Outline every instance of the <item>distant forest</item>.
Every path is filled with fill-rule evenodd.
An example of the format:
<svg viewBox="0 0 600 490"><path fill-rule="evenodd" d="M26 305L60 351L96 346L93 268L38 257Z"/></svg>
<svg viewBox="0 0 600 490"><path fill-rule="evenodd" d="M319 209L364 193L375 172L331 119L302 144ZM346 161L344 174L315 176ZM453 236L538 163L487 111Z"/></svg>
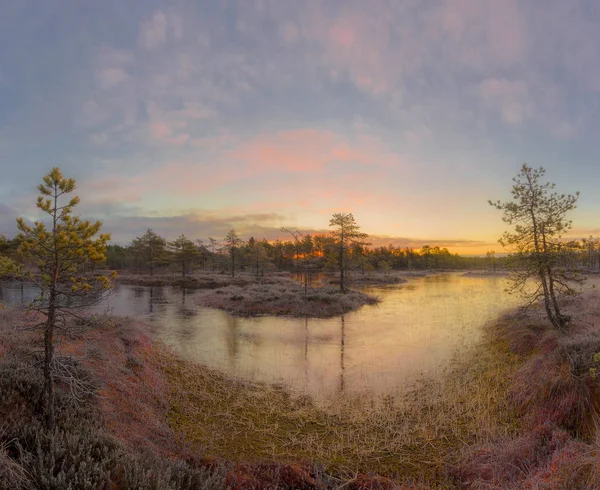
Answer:
<svg viewBox="0 0 600 490"><path fill-rule="evenodd" d="M95 268L151 274L172 272L187 275L195 271L231 272L233 266L236 272L247 272L257 275L279 270L290 271L332 272L338 270L339 250L334 237L327 235L302 235L296 232L291 232L292 239L287 241L250 238L244 241L232 230L221 241L210 237L206 241L200 240L192 241L182 234L175 241L169 241L149 228L142 236L136 238L127 246L109 244L107 248L105 261ZM450 253L447 248L425 245L420 248L401 247L392 245L375 247L358 243L351 243L348 248L346 260L346 272L365 274L375 271L386 273L392 270L440 270L473 269L493 272L507 268L507 258L490 251L484 256L462 256ZM600 269L600 240L591 238L579 241L571 259L573 265ZM19 262L17 238L9 239L0 234L0 254Z"/></svg>

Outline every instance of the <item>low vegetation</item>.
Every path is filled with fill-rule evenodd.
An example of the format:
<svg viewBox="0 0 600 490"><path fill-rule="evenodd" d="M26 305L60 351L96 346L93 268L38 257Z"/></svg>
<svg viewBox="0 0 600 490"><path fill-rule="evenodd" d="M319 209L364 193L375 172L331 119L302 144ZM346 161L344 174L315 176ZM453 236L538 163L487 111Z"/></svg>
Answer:
<svg viewBox="0 0 600 490"><path fill-rule="evenodd" d="M221 309L238 316L275 315L281 315L303 317L329 317L343 314L358 309L367 304L372 305L377 304L379 300L375 297L362 292L348 289L344 292L332 287L319 287L306 290L299 284L291 280L282 279L278 281L268 283L260 282L243 286L232 285L196 295L196 301L203 306Z"/></svg>
<svg viewBox="0 0 600 490"><path fill-rule="evenodd" d="M169 401L159 393L164 387L158 367L160 360L145 337L120 324L106 323L99 327L92 318L71 327L69 337L63 341L55 359L60 373L64 374L56 387L55 414L55 427L51 430L46 427L41 403L44 387L39 355L40 339L29 329L38 320L22 310L3 309L0 313L0 464L0 489L102 489L106 488L151 490L184 489L224 489L227 468L214 462L207 464L200 458L190 458L183 448L177 448L172 442L172 432L163 420Z"/></svg>
<svg viewBox="0 0 600 490"><path fill-rule="evenodd" d="M600 447L597 434L598 380L590 376L595 353L600 351L600 295L595 292L571 301L565 311L579 313L568 336L545 324L541 311L532 311L526 316L509 315L490 327L481 344L453 359L439 379L421 378L415 385L384 397L343 395L319 401L289 393L280 388L233 379L208 368L184 362L143 334L144 325L121 318L102 323L95 317L74 324L57 349L57 358L71 375L57 384L56 427L52 432L44 428L40 399L44 380L35 356L41 340L26 328L36 321L21 310L5 309L0 313L0 420L0 488L61 488L63 481L82 482L84 473L91 484L75 483L72 488L103 488L109 481L113 488L290 488L286 481L302 488L466 488L518 489L523 488L598 488Z"/></svg>

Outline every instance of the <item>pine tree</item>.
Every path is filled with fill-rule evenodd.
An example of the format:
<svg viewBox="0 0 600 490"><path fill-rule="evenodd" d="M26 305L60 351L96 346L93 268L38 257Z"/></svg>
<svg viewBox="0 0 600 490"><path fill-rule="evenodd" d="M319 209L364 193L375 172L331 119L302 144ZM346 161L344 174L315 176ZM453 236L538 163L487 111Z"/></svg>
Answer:
<svg viewBox="0 0 600 490"><path fill-rule="evenodd" d="M243 243L243 242L238 236L234 229L231 229L228 233L224 239L224 247L228 252L230 256L231 262L231 278L235 277L235 259L237 247Z"/></svg>
<svg viewBox="0 0 600 490"><path fill-rule="evenodd" d="M75 180L64 178L59 169L55 166L44 178L38 189L41 195L37 198L37 207L50 217L50 229L41 221L34 222L33 228L28 226L22 218L17 219L19 247L19 253L35 269L26 275L40 287L40 297L33 302L31 308L42 314L45 319L41 325L44 330L44 359L43 364L44 386L44 402L46 426L51 430L55 426L54 407L54 374L56 366L55 353L55 331L57 327L65 328L75 315L73 308L82 308L95 304L103 299L104 295L112 286L112 279L117 278L114 270L111 276L99 275L93 278L84 276L82 271L86 264L102 262L105 258L106 245L110 238L110 234L101 234L95 239L102 225L100 220L93 224L72 214L73 209L79 202L79 197L74 197L66 204L59 203L62 197L76 190Z"/></svg>
<svg viewBox="0 0 600 490"><path fill-rule="evenodd" d="M559 194L554 191L555 184L541 181L545 174L545 168L533 169L523 164L520 173L513 179L514 183L512 190L513 202L488 201L491 206L503 211L503 221L510 225L514 225L514 232L506 231L499 241L502 246L514 249L509 258L512 268L512 291L521 293L527 300L526 308L542 298L547 317L553 326L561 330L565 328L571 318L561 313L560 298L577 294L576 286L583 281L578 274L570 268L567 260L573 249L574 243L562 241L562 237L571 227L572 222L566 219L566 214L574 209L579 193L572 195Z"/></svg>
<svg viewBox="0 0 600 490"><path fill-rule="evenodd" d="M346 258L350 244L368 245L365 241L368 235L359 231L360 227L356 223L352 213L335 213L330 220L329 226L335 226L336 228L330 232L335 241L338 249L338 262L340 274L340 289L343 293L345 290L344 280L346 265Z"/></svg>
<svg viewBox="0 0 600 490"><path fill-rule="evenodd" d="M169 248L173 254L174 260L181 265L182 277L185 277L194 259L200 256L200 249L182 233L175 241L167 243Z"/></svg>

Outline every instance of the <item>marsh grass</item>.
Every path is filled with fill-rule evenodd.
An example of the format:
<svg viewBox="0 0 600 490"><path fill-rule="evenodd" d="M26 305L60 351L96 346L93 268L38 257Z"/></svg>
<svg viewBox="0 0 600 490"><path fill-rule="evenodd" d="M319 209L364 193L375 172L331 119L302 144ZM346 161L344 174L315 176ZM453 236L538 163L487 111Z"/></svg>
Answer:
<svg viewBox="0 0 600 490"><path fill-rule="evenodd" d="M371 305L379 303L378 298L359 291L349 290L343 293L334 287L321 287L308 289L306 293L301 285L291 280L280 280L269 283L260 283L243 286L232 285L207 292L201 292L196 295L196 301L202 306L221 309L237 316L273 315L279 316L314 317L332 317L356 310L367 304Z"/></svg>
<svg viewBox="0 0 600 490"><path fill-rule="evenodd" d="M402 392L386 396L339 395L318 403L304 396L295 396L274 386L246 383L175 360L168 362L167 375L176 394L169 416L172 427L188 441L209 453L236 461L250 461L273 460L281 462L310 460L338 476L348 478L362 472L389 476L406 480L451 485L445 473L448 466L457 463L464 448L471 444L480 443L511 434L516 430L516 421L505 395L509 381L517 365L516 360L501 343L491 341L455 358L440 379L422 378L413 386Z"/></svg>

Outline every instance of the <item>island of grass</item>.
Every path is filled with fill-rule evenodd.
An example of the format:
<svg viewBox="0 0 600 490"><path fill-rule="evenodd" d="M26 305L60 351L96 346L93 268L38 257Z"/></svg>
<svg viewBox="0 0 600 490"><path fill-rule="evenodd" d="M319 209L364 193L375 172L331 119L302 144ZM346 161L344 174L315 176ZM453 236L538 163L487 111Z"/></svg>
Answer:
<svg viewBox="0 0 600 490"><path fill-rule="evenodd" d="M355 290L347 289L343 292L338 288L331 286L306 288L291 279L281 277L276 280L264 281L258 281L242 285L231 285L208 291L199 292L196 296L196 300L199 305L224 310L235 316L257 316L264 315L306 317L332 317L356 310L365 305L374 305L380 301L377 297Z"/></svg>

